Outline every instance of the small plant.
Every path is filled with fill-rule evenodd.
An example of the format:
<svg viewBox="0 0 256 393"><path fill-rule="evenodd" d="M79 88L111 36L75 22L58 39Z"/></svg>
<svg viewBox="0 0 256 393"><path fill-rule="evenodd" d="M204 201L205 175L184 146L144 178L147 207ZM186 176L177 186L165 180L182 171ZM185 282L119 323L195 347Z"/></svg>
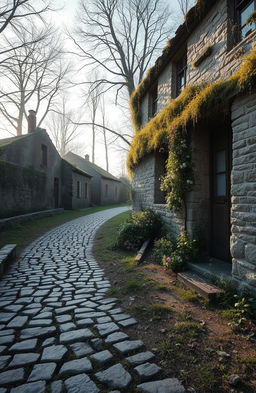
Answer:
<svg viewBox="0 0 256 393"><path fill-rule="evenodd" d="M189 260L193 260L197 258L199 252L198 248L198 244L196 240L190 240L186 232L187 231L183 231L177 239L177 242L176 251L183 259L187 261Z"/></svg>
<svg viewBox="0 0 256 393"><path fill-rule="evenodd" d="M233 316L233 320L228 324L231 326L236 329L239 328L242 330L246 330L248 326L247 326L250 321L252 321L256 322L256 299L250 297L246 294L241 294L243 295L235 295L234 298L236 301L234 305Z"/></svg>
<svg viewBox="0 0 256 393"><path fill-rule="evenodd" d="M119 231L117 240L116 247L129 250L136 250L142 245L143 241L153 238L161 231L162 224L160 220L159 216L150 210L146 210L133 213L129 219L122 225Z"/></svg>
<svg viewBox="0 0 256 393"><path fill-rule="evenodd" d="M171 270L176 273L184 270L186 266L186 262L190 260L194 260L198 255L198 244L196 240L190 240L187 234L184 230L179 236L176 241L176 245L172 247L172 249L166 251L162 258L162 263L164 267ZM161 241L160 245L166 245L169 243Z"/></svg>
<svg viewBox="0 0 256 393"><path fill-rule="evenodd" d="M173 242L169 239L167 238L160 238L154 242L154 246L153 253L155 260L157 263L161 264L163 259L164 255L169 255L173 252L175 247Z"/></svg>
<svg viewBox="0 0 256 393"><path fill-rule="evenodd" d="M163 266L168 269L170 269L174 272L177 273L183 271L185 268L185 261L176 251L172 253L171 256L164 256L162 260Z"/></svg>

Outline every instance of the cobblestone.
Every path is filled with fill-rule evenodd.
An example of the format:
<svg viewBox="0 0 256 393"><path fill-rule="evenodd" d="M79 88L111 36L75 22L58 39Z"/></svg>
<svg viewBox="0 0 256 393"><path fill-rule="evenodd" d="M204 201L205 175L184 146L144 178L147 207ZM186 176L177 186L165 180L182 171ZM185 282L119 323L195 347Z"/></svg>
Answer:
<svg viewBox="0 0 256 393"><path fill-rule="evenodd" d="M122 330L137 322L117 306L118 300L105 295L110 285L103 272L93 258L92 251L93 234L103 222L117 214L123 212L127 208L117 208L85 216L65 224L47 233L25 249L19 259L13 262L8 271L2 277L0 283L0 365L2 369L0 375L0 393L44 393L49 391L53 393L95 393L112 389L112 393L119 393L119 389L124 393L133 393L137 390L136 381L140 378L141 382L149 378L154 379L160 369L157 365L148 363L154 356L150 351L139 352L144 345L141 340L129 340L129 336ZM144 392L184 393L183 387L176 379L149 382L139 385ZM127 361L136 368L129 367L129 372L125 369ZM124 360L128 353L133 355Z"/></svg>

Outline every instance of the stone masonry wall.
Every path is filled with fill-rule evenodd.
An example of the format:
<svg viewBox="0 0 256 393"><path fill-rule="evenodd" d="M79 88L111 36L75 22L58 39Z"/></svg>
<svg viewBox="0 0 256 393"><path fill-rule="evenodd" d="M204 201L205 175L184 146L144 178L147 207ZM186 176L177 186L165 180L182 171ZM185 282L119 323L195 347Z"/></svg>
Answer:
<svg viewBox="0 0 256 393"><path fill-rule="evenodd" d="M0 218L8 217L21 214L47 209L47 201L46 192L47 180L45 174L31 168L26 168L15 165L15 164L4 161L0 161Z"/></svg>
<svg viewBox="0 0 256 393"><path fill-rule="evenodd" d="M231 247L231 253L233 260L233 267L232 272L235 279L241 280L256 291L256 94L236 99L232 107L233 148L233 154L232 185L231 191L232 197L231 222L232 226Z"/></svg>
<svg viewBox="0 0 256 393"><path fill-rule="evenodd" d="M233 47L230 47L230 40L232 40L232 24L228 12L228 5L227 1L220 0L211 10L206 16L199 26L192 32L187 42L187 84L191 85L200 83L213 81L221 79L226 79L236 71L242 63L244 55L248 54L256 45L256 30L252 31L246 38ZM170 62L163 71L158 79L158 104L157 108L158 112L164 107L175 94L174 89L176 73L176 68L174 63ZM146 94L142 101L142 125L146 124L148 120L148 94ZM197 59L201 56L204 50L208 46L212 46L212 52L196 69L193 65Z"/></svg>
<svg viewBox="0 0 256 393"><path fill-rule="evenodd" d="M155 158L154 154L151 154L146 157L134 171L132 186L133 192L133 208L136 210L151 209L160 215L168 230L172 236L177 237L182 229L184 229L184 218L182 214L176 215L169 210L167 210L165 205L159 204L154 204L154 195L155 173Z"/></svg>
<svg viewBox="0 0 256 393"><path fill-rule="evenodd" d="M169 64L162 73L159 77L158 84L158 93L157 110L158 112L168 104L170 100L173 95L172 88L172 84L173 68L172 64Z"/></svg>

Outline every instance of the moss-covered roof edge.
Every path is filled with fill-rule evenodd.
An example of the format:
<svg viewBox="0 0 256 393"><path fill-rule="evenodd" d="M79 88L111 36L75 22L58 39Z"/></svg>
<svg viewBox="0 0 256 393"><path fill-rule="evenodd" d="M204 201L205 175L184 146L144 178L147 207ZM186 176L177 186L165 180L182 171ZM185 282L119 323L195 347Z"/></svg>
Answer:
<svg viewBox="0 0 256 393"><path fill-rule="evenodd" d="M168 40L166 45L163 50L162 54L156 61L154 66L147 71L146 75L132 94L130 102L132 108L137 107L142 99L159 75L162 72L169 62L173 55L175 55L176 50L180 45L181 41L185 41L186 39L198 25L200 22L218 0L197 0L196 5L190 9L186 15L184 23L179 26L175 33L175 35L172 39Z"/></svg>

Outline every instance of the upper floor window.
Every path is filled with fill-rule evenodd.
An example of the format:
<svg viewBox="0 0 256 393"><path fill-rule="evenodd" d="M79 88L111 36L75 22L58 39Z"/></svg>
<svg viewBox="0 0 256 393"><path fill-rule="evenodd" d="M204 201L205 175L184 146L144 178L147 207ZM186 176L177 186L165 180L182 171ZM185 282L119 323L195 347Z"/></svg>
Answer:
<svg viewBox="0 0 256 393"><path fill-rule="evenodd" d="M47 146L43 144L41 146L41 162L42 166L47 167Z"/></svg>
<svg viewBox="0 0 256 393"><path fill-rule="evenodd" d="M182 92L186 85L187 75L187 57L185 53L176 64L176 96L177 96Z"/></svg>
<svg viewBox="0 0 256 393"><path fill-rule="evenodd" d="M253 14L256 9L256 0L237 0L236 3L236 8L237 20L239 28L239 40L240 40L244 39L249 33L256 28L255 21L255 15L253 18Z"/></svg>
<svg viewBox="0 0 256 393"><path fill-rule="evenodd" d="M148 112L148 119L150 119L156 115L157 111L158 90L158 85L156 82L152 87L149 92Z"/></svg>

